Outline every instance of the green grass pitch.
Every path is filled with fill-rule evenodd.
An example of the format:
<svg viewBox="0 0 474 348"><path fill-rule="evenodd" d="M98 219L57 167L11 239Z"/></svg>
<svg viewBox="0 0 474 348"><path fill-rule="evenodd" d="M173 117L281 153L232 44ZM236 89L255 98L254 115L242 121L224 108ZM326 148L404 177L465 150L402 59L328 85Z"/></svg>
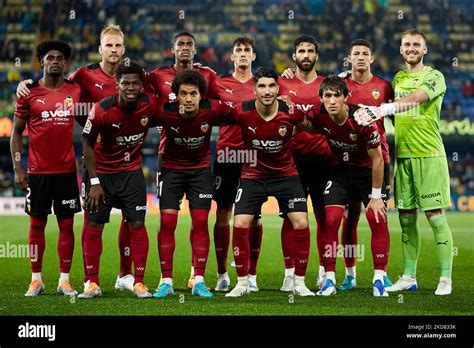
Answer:
<svg viewBox="0 0 474 348"><path fill-rule="evenodd" d="M23 297L31 278L28 258L0 258L0 315L211 315L417 315L474 315L474 275L472 271L474 248L473 226L474 214L449 212L448 218L454 237L455 250L453 280L454 288L452 296L439 297L434 295L439 275L432 232L423 215L418 216L423 239L417 277L420 289L415 292L390 294L390 298L373 298L371 289L372 269L372 259L370 251L370 233L366 220L362 216L359 231L359 243L364 246L364 259L358 262L358 288L349 292L339 292L331 298L302 298L278 291L283 279L284 271L280 240L280 218L273 216L263 216L264 236L258 270L258 284L261 291L241 298L225 298L223 293L216 293L212 299L195 298L186 287L190 269L189 216L180 215L176 235L176 248L174 262L174 279L176 296L163 299L137 299L129 292L114 291L114 284L119 268L119 258L117 244L117 234L120 221L120 216L112 216L111 223L106 226L103 236L103 251L100 271L103 296L93 300L83 300L61 296L56 293L58 274L58 264L56 248L57 238L57 226L55 218L50 215L46 233L46 248L43 266L43 278L46 288L45 294L34 298ZM0 244L27 244L28 220L26 216L14 217L1 217L0 230ZM155 290L160 276L156 234L158 223L158 216L147 216L147 223L150 245L145 282L151 289ZM389 275L394 282L402 272L403 265L400 238L400 228L396 214L392 213L388 215L391 234L391 251L388 269ZM78 215L75 220L76 245L70 282L82 293L83 277L80 235L82 226L82 216ZM311 216L311 252L307 275L307 286L316 291L317 262L314 218ZM210 219L211 243L206 280L208 287L215 287L216 267L212 237L213 215ZM341 283L344 272L342 258L337 259L337 281ZM235 268L228 268L234 286L236 279Z"/></svg>

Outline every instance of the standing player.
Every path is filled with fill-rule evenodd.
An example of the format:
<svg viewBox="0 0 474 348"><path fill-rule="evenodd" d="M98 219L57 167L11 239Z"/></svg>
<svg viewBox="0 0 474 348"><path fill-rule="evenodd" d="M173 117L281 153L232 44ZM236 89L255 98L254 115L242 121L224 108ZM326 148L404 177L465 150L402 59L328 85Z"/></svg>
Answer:
<svg viewBox="0 0 474 348"><path fill-rule="evenodd" d="M140 93L143 87L143 69L138 63L132 61L119 65L116 72L118 94L102 100L92 108L83 131L84 141L84 160L89 176L86 186L87 196L86 202L89 213L85 234L84 251L90 284L79 297L84 298L93 298L101 295L99 284L99 265L102 248L102 233L105 223L109 222L110 212L113 206L122 209L131 232L130 248L135 274L133 293L140 298L152 297L143 283L149 244L146 228L144 223L146 210L146 191L145 182L141 168L141 148L149 128L153 124L157 109L156 100L147 95Z"/></svg>
<svg viewBox="0 0 474 348"><path fill-rule="evenodd" d="M83 116L74 114L75 106L81 96L80 88L64 78L64 68L71 55L71 46L64 41L44 41L36 47L37 57L43 69L43 76L40 80L28 85L31 91L28 96L18 98L14 118L14 126L10 146L15 175L15 181L18 188L27 192L25 208L25 212L30 215L29 247L30 253L34 250L36 255L31 255L30 261L32 274L32 281L25 296L37 296L45 290L42 278L42 263L45 247L45 227L47 223L47 215L51 213L51 205L53 205L59 228L58 249L60 275L57 291L61 294L75 296L77 292L68 281L72 261L74 246L73 220L75 214L81 210L77 179L73 139L74 116ZM29 134L28 168L27 175L21 167L22 135L27 125Z"/></svg>
<svg viewBox="0 0 474 348"><path fill-rule="evenodd" d="M349 50L348 60L352 67L351 74L346 77L345 81L349 91L349 95L347 103L355 105L362 104L372 106L378 106L382 104L393 100L393 89L388 81L372 74L371 69L371 65L374 60L373 51L371 43L362 39L358 39L351 42ZM337 288L340 290L350 290L356 287L356 257L355 252L357 244L357 227L360 214L360 208L357 215L357 207L360 207L360 202L350 202L353 214L348 217L344 214L344 221L341 242L344 253L344 258L346 274L343 283ZM384 160L384 180L383 185L387 194L389 194L390 188L390 155L384 127L383 120L376 122L379 130L382 152ZM383 277L385 287L393 285L386 274ZM387 205L388 196L381 196Z"/></svg>
<svg viewBox="0 0 474 348"><path fill-rule="evenodd" d="M318 287L322 285L324 273L321 254L320 239L324 225L324 203L323 192L329 176L330 159L331 153L326 139L323 135L306 132L298 132L291 140L291 150L306 196L311 195L313 210L317 223L317 242L320 259L320 266L318 280ZM318 57L318 44L314 38L306 34L295 39L293 43L293 59L296 63L295 77L279 79L280 95L288 95L300 111L305 112L314 107L317 111L321 105L317 92L324 77L318 75L314 68ZM292 291L294 286L294 272L295 268L293 256L294 238L292 225L289 219L285 217L282 227L281 234L282 247L285 263L285 276L281 291Z"/></svg>
<svg viewBox="0 0 474 348"><path fill-rule="evenodd" d="M201 96L206 94L207 86L204 77L196 71L190 70L177 74L172 83L172 91L177 97L177 102L164 104L157 123L162 125L167 134L162 167L162 176L158 190L161 222L158 234L158 245L162 277L158 288L152 297L161 298L174 294L172 277L173 267L173 258L175 246L175 232L181 202L185 193L190 203L193 230L191 242L195 277L191 294L203 297L212 297L213 295L206 287L204 281L205 271L209 250L208 216L212 200L212 178L210 164L210 139L212 131L212 126L217 124L220 115L223 119L232 113L232 109L219 101L202 100Z"/></svg>
<svg viewBox="0 0 474 348"><path fill-rule="evenodd" d="M418 208L424 210L435 237L437 255L441 271L439 283L435 292L436 295L449 295L452 291L453 238L443 209L450 206L450 197L449 174L444 146L439 130L440 113L446 86L443 73L423 64L423 57L428 51L425 34L415 29L411 29L403 33L401 42L400 51L407 69L396 74L393 83L396 101L379 107L367 107L360 115L359 123L366 125L385 116L395 114L395 145L396 149L395 176L395 202L399 212L399 218L402 231L402 245L405 265L403 276L386 291L417 290L416 267L421 245L420 234L417 223Z"/></svg>
<svg viewBox="0 0 474 348"><path fill-rule="evenodd" d="M194 36L190 33L186 32L180 32L173 37L171 51L174 55L175 61L173 65L161 68L156 68L147 75L145 86L146 91L155 94L162 103L167 102L177 102L177 95L171 90L172 82L177 73L187 70L195 70L205 77L207 87L211 84L216 76L215 72L211 69L206 67L194 67L193 60L197 52ZM166 137L166 133L161 130L161 135L160 144L158 152L157 165L157 188L160 184L160 176L162 161L165 149ZM188 287L192 289L194 278L194 268L192 265ZM193 230L191 226L190 241L193 237ZM204 99L206 96L202 96Z"/></svg>
<svg viewBox="0 0 474 348"><path fill-rule="evenodd" d="M240 127L234 125L220 126L216 149L216 158L214 164L214 199L217 203L216 220L214 227L214 240L218 270L218 278L215 291L229 291L230 279L227 273L227 260L230 235L230 229L229 225L241 171L242 163L228 163L226 154L235 154L244 149ZM255 95L253 89L252 63L256 57L254 50L254 41L247 37L238 37L233 41L231 59L233 61L235 70L231 75L216 78L209 88L210 98L224 101L233 105L242 102L253 99ZM261 219L255 218L252 222L249 233L250 249L249 287L251 291L258 291L256 278L258 261L262 239L262 228Z"/></svg>
<svg viewBox="0 0 474 348"><path fill-rule="evenodd" d="M81 87L82 95L82 101L86 103L92 107L92 104L117 93L115 72L125 52L124 39L124 34L118 25L109 25L101 31L100 38L100 44L98 49L101 56L102 61L78 68L69 79ZM120 255L120 271L115 284L115 289L127 289L133 292L133 285L134 281L131 270L132 264L130 253L130 231L127 223L122 218L118 239L118 243ZM29 91L24 80L24 82L19 83L17 95L28 96ZM84 238L88 215L87 209L84 212L84 221L82 233L82 241L84 244ZM83 262L85 278L84 283L84 289L89 285L85 260L83 254ZM87 181L88 173L84 170L83 175ZM85 190L83 187L82 192L83 199L85 202Z"/></svg>
<svg viewBox="0 0 474 348"><path fill-rule="evenodd" d="M268 196L274 196L278 199L280 209L290 219L295 237L294 257L295 261L295 285L293 289L294 293L301 296L315 296L307 287L304 282L309 252L309 242L310 236L308 224L306 198L290 150L290 142L293 132L293 128L303 120L304 114L298 110L294 109L292 114L284 102L277 100L279 90L277 74L272 70L260 68L254 76L254 91L257 99L245 102L237 107L235 114L235 121L241 129L243 141L248 151L257 151L257 161L256 166L246 163L242 166L241 178L235 201L235 212L232 241L238 281L234 289L225 296L230 297L239 297L249 293L248 276L250 256L249 229L252 221L260 211L262 204L266 201Z"/></svg>
<svg viewBox="0 0 474 348"><path fill-rule="evenodd" d="M325 189L325 222L322 240L324 248L323 259L326 275L326 281L317 295L322 296L329 296L336 293L335 280L335 273L338 233L346 205L351 201L362 201L366 209L366 215L372 234L372 253L374 265L373 290L373 295L377 297L388 296L383 284L383 277L389 254L388 235L388 227L385 216L386 212L386 207L382 198L382 192L386 189L382 187L384 163L380 143L380 136L376 125L365 128L358 125L354 119L353 114L358 108L353 105L347 104L348 94L348 89L343 79L332 74L324 80L320 87L319 92L324 108L308 119L316 130L327 137L333 154L330 178Z"/></svg>

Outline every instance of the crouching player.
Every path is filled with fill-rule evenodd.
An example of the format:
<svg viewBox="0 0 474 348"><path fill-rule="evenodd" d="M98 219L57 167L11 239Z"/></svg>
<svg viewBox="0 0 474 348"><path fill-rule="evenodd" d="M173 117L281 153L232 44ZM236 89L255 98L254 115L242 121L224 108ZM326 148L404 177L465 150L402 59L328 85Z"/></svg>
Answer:
<svg viewBox="0 0 474 348"><path fill-rule="evenodd" d="M116 72L118 94L104 99L95 105L91 111L83 131L84 142L83 149L85 164L90 178L86 184L86 203L89 213L86 229L84 247L85 258L90 284L79 298L93 298L101 295L99 284L99 263L102 250L102 233L104 226L109 220L112 207L118 208L123 211L131 231L131 241L130 245L135 277L133 289L134 295L140 298L152 297L143 283L149 244L145 225L146 201L146 191L145 182L141 168L141 148L149 128L153 126L158 104L155 98L141 93L143 81L143 68L137 63L132 61L127 64L121 63Z"/></svg>
<svg viewBox="0 0 474 348"><path fill-rule="evenodd" d="M203 76L194 70L187 70L176 75L172 83L172 91L177 97L177 102L163 104L159 111L158 124L162 126L166 133L165 153L163 158L160 183L158 190L161 222L158 234L158 245L162 279L158 288L152 297L161 298L174 294L172 277L173 271L173 259L175 247L175 233L180 205L185 193L189 202L192 221L192 250L194 270L194 281L192 289L192 295L207 297L213 296L204 283L205 270L209 252L210 243L208 227L208 216L211 205L213 188L210 164L210 139L213 125L217 125L222 120L232 120L232 108L219 101L201 100L207 90L207 85Z"/></svg>
<svg viewBox="0 0 474 348"><path fill-rule="evenodd" d="M304 114L295 108L289 109L284 102L277 100L279 90L278 75L272 70L260 68L254 76L254 89L256 100L247 101L237 106L235 112L235 123L240 127L245 147L249 151L255 151L257 160L256 165L245 163L242 168L240 182L235 201L235 212L232 241L238 281L236 287L225 297L239 297L250 293L248 274L250 258L249 231L250 225L256 214L260 212L261 206L269 196L275 196L278 201L281 212L287 214L295 234L294 256L295 264L295 284L293 292L300 296L315 296L305 285L305 277L309 252L310 235L308 223L306 197L293 160L290 149L290 143L294 127L304 119Z"/></svg>
<svg viewBox="0 0 474 348"><path fill-rule="evenodd" d="M374 265L373 290L373 296L389 296L384 287L383 279L389 252L389 245L388 226L386 220L386 207L382 199L386 185L383 185L384 175L384 162L381 150L379 130L375 124L371 127L363 127L358 125L354 118L354 113L358 110L357 106L347 104L348 94L347 86L342 78L335 76L329 76L321 84L319 94L324 107L319 111L312 109L308 114L308 120L316 132L325 135L328 139L333 155L331 173L324 192L326 218L322 240L324 248L323 258L326 275L326 281L317 295L324 296L330 296L336 293L335 279L338 233L345 207L351 201L362 201L365 207L367 219L372 233L371 246Z"/></svg>

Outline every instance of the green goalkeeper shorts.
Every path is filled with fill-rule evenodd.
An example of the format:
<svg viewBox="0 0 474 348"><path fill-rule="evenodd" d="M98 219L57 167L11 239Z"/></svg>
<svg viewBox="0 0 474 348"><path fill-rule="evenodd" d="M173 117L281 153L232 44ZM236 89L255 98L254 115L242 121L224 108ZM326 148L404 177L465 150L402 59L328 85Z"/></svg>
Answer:
<svg viewBox="0 0 474 348"><path fill-rule="evenodd" d="M424 158L396 158L394 179L395 204L398 209L413 209L417 208L423 211L451 207L450 184L448 166L446 157L426 157Z"/></svg>

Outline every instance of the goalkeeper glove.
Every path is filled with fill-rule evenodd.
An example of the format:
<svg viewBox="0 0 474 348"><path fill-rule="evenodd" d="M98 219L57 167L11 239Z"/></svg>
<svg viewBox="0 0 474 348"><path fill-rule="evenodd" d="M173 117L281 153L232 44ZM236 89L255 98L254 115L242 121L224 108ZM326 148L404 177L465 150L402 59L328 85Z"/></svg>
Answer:
<svg viewBox="0 0 474 348"><path fill-rule="evenodd" d="M354 113L354 117L357 123L363 126L367 126L376 121L382 118L387 115L391 115L395 114L396 110L395 104L391 103L383 104L379 107L373 106L368 106L361 104L359 104L360 109L359 109Z"/></svg>

